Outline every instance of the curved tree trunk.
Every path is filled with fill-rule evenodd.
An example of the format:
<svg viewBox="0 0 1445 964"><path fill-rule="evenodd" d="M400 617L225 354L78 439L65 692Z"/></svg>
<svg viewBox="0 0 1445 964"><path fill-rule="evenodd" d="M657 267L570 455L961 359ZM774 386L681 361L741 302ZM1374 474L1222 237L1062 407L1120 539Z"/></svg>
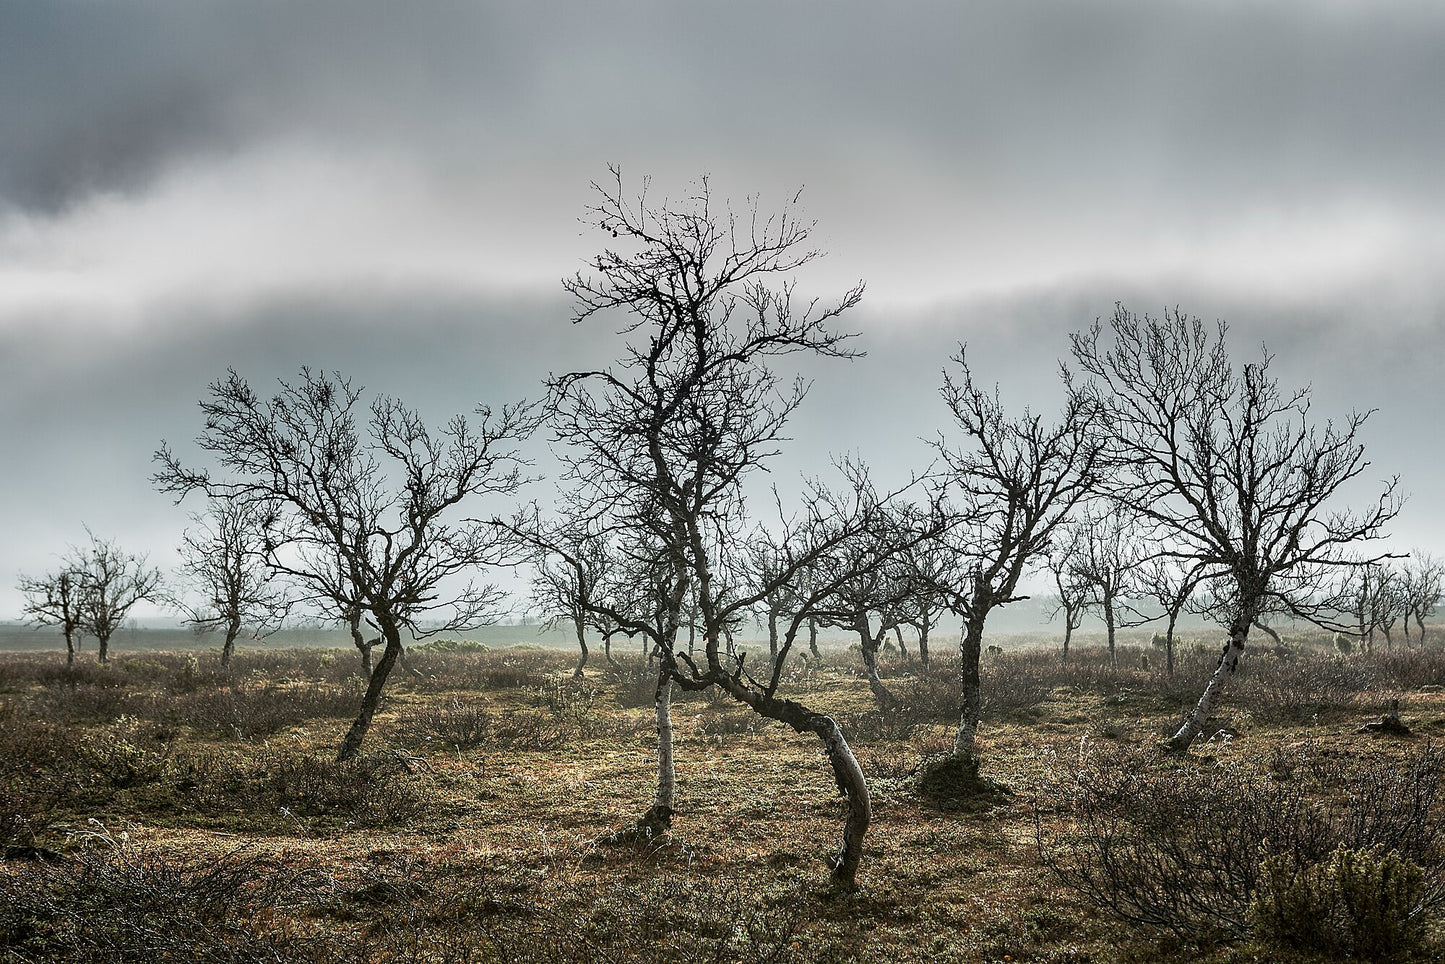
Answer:
<svg viewBox="0 0 1445 964"><path fill-rule="evenodd" d="M856 887L856 876L861 861L863 840L871 823L871 800L862 769L843 735L842 730L830 716L814 714L812 729L822 740L840 792L845 798L847 809L842 842L838 853L829 861L834 882L846 887Z"/></svg>
<svg viewBox="0 0 1445 964"><path fill-rule="evenodd" d="M1253 616L1244 615L1231 625L1229 638L1224 647L1217 665L1196 705L1186 717L1183 723L1166 744L1167 748L1174 751L1185 751L1198 736L1213 707L1215 701L1229 676L1236 670L1245 650L1245 645Z"/></svg>
<svg viewBox="0 0 1445 964"><path fill-rule="evenodd" d="M982 638L987 613L977 613L967 618L964 624L960 642L960 674L961 688L959 714L959 726L950 756L955 759L972 761L975 757L975 744L981 709L980 663Z"/></svg>
<svg viewBox="0 0 1445 964"><path fill-rule="evenodd" d="M350 760L359 755L361 745L377 709L384 686L401 652L400 634L398 629L382 623L382 631L385 641L383 653L369 673L369 682L357 717L353 722L339 748L337 756L338 761ZM369 646L366 652L369 657Z"/></svg>
<svg viewBox="0 0 1445 964"><path fill-rule="evenodd" d="M1282 646L1282 641L1280 635L1270 627L1257 618L1252 623L1253 627L1258 629L1272 639L1276 647Z"/></svg>
<svg viewBox="0 0 1445 964"><path fill-rule="evenodd" d="M611 641L613 634L612 632L603 632L604 656L607 663L614 667L618 665L611 652Z"/></svg>
<svg viewBox="0 0 1445 964"><path fill-rule="evenodd" d="M777 612L770 608L768 612L768 623L770 654L769 666L775 665L778 657L779 641L777 618Z"/></svg>
<svg viewBox="0 0 1445 964"><path fill-rule="evenodd" d="M817 625L815 619L809 619L808 623L809 633L809 648L811 657L815 659L821 659L821 655L818 648L817 641Z"/></svg>

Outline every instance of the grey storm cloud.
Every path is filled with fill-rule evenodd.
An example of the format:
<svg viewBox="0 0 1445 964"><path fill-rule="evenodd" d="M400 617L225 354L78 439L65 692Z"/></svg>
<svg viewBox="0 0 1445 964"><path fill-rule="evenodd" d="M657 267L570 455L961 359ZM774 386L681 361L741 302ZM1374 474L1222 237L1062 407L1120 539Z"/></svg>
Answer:
<svg viewBox="0 0 1445 964"><path fill-rule="evenodd" d="M682 157L828 158L835 164L866 163L873 142L924 155L988 188L1030 183L1046 198L1107 184L1156 200L1174 194L1293 199L1321 189L1435 195L1445 150L1445 117L1434 101L1445 85L1445 10L1434 4L1117 2L844 4L742 2L725 4L389 3L372 0L228 4L172 2L95 3L78 0L14 0L0 9L0 196L20 209L53 210L93 191L138 191L168 167L275 137L302 137L415 152L442 166L486 152L547 149Z"/></svg>
<svg viewBox="0 0 1445 964"><path fill-rule="evenodd" d="M927 464L925 437L946 426L936 390L947 356L965 341L974 370L1013 406L1054 407L1069 334L1123 301L1137 311L1171 308L1232 322L1232 354L1252 358L1267 341L1285 385L1313 384L1320 417L1378 407L1366 435L1380 477L1400 473L1415 498L1400 521L1400 544L1445 545L1445 516L1435 505L1445 474L1430 420L1445 392L1445 180L1445 5L1337 0L951 2L516 3L366 0L6 0L0 3L0 453L0 620L19 612L16 573L43 570L85 524L166 560L185 517L148 485L155 445L193 437L204 387L232 365L260 388L307 365L339 370L436 418L539 393L544 375L617 357L609 326L571 327L559 283L599 241L579 228L589 181L619 162L634 191L649 171L666 194L711 171L720 197L758 192L765 211L806 183L802 204L831 255L799 276L821 295L865 278L869 294L850 322L868 356L848 364L805 363L814 387L772 476L782 488L854 450L890 483Z"/></svg>

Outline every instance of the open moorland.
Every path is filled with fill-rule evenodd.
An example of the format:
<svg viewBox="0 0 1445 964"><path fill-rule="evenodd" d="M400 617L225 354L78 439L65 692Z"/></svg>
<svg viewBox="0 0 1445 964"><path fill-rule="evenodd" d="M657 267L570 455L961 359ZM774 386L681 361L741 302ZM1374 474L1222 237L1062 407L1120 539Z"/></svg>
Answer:
<svg viewBox="0 0 1445 964"><path fill-rule="evenodd" d="M37 652L0 655L0 954L12 961L1062 961L1440 959L1445 951L1436 923L1445 901L1445 753L1445 653L1438 646L1342 656L1324 639L1285 639L1289 646L1247 658L1200 742L1186 755L1164 755L1157 745L1197 697L1216 656L1188 645L1171 678L1147 645L1122 647L1115 666L1102 649L1017 651L985 656L981 771L976 779L930 780L923 763L948 748L955 725L957 657L936 656L930 669L886 653L881 676L898 701L885 713L870 693L858 653L838 647L790 668L783 687L837 718L864 767L875 813L856 890L831 888L825 859L836 847L843 807L817 740L764 720L714 692L680 693L673 704L680 808L669 833L648 841L625 832L649 802L655 777L654 672L635 652L572 680L573 653L535 648L417 647L391 686L359 760L335 763L336 747L364 688L355 655L337 650L240 650L227 674L212 653L119 653L107 667Z"/></svg>

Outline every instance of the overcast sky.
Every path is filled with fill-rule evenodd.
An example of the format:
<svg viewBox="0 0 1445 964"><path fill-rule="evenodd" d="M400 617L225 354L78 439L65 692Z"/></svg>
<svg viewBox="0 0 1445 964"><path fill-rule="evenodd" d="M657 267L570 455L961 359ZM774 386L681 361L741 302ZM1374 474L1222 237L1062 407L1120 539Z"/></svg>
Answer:
<svg viewBox="0 0 1445 964"><path fill-rule="evenodd" d="M0 19L0 619L19 616L18 574L43 572L88 526L169 566L187 513L150 489L150 455L163 437L183 446L200 428L197 399L231 365L261 387L305 364L340 369L437 417L539 393L540 378L615 351L608 327L571 328L559 281L601 244L577 222L610 162L633 182L650 174L655 196L680 195L703 173L718 194L776 206L797 191L828 255L799 280L821 294L866 280L865 304L848 320L868 358L809 367L816 387L793 427L797 441L775 471L780 486L845 450L898 474L928 457L917 437L943 427L939 366L961 340L977 372L1014 403L1053 407L1067 336L1122 301L1141 312L1173 307L1230 323L1234 354L1252 357L1267 342L1286 384L1313 384L1320 417L1375 407L1366 435L1375 478L1399 473L1412 500L1394 528L1400 545L1445 549L1441 420L1445 382L1445 4L1316 0L934 3L819 2L643 3L123 0L4 0Z"/></svg>

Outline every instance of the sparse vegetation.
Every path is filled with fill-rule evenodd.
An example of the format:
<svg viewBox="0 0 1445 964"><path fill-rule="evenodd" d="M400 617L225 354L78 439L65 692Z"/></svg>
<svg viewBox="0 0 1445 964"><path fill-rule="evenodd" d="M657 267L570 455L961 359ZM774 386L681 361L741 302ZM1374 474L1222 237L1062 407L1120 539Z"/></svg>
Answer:
<svg viewBox="0 0 1445 964"><path fill-rule="evenodd" d="M627 805L651 796L652 707L627 695L655 676L635 654L583 681L572 681L573 654L537 648L416 650L423 677L397 680L379 710L373 752L339 763L328 752L362 685L349 652L240 650L223 674L216 654L157 653L66 669L62 653L0 659L0 847L0 949L13 960L143 960L168 952L200 960L695 961L1139 961L1187 955L1211 962L1302 953L1420 960L1441 952L1437 923L1445 901L1445 758L1431 740L1445 729L1445 651L1338 655L1325 636L1290 641L1293 657L1258 656L1243 664L1232 717L1210 722L1200 756L1171 758L1151 746L1179 719L1214 660L1184 644L1174 677L1126 641L1114 666L1105 647L1017 648L984 663L985 773L944 765L956 726L957 656L882 664L899 704L879 711L856 655L838 648L783 675L779 697L808 693L853 743L887 831L873 836L858 891L828 891L823 851L839 809L816 765L817 743L704 690L673 704L687 806L655 840L625 843ZM1398 699L1415 738L1356 734L1386 699Z"/></svg>

